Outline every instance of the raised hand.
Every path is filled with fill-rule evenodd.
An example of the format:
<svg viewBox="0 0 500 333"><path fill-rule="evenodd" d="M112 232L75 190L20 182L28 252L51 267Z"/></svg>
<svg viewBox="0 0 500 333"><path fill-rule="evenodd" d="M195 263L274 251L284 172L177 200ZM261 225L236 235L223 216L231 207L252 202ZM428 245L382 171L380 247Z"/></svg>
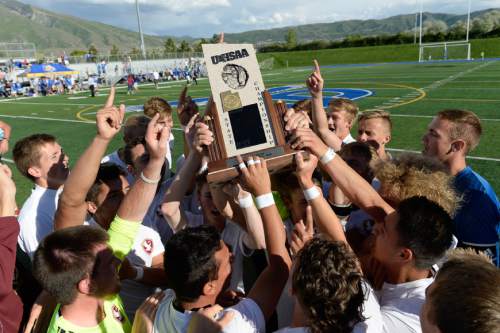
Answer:
<svg viewBox="0 0 500 333"><path fill-rule="evenodd" d="M244 191L240 184L236 182L227 182L222 188L223 192L230 197L235 200L241 199L246 197L251 194L250 193L246 191Z"/></svg>
<svg viewBox="0 0 500 333"><path fill-rule="evenodd" d="M241 157L242 156L236 156L240 166L241 177L242 183L246 190L247 190L255 196L266 194L271 192L271 183L269 173L267 169L266 161L259 157L249 157L245 163Z"/></svg>
<svg viewBox="0 0 500 333"><path fill-rule="evenodd" d="M319 64L316 59L315 61L314 59L314 70L313 72L306 81L306 84L309 90L310 94L314 97L319 96L319 94L321 94L323 89L324 81L321 75Z"/></svg>
<svg viewBox="0 0 500 333"><path fill-rule="evenodd" d="M312 122L308 115L305 111L296 111L292 108L291 108L289 109L288 109L284 117L284 119L286 123L285 130L288 131L292 131L296 129L297 128L309 128L312 123Z"/></svg>
<svg viewBox="0 0 500 333"><path fill-rule="evenodd" d="M328 148L326 144L310 129L298 128L293 133L290 139L291 147L298 150L302 149L306 149L310 152L315 155L319 158L323 156L326 152Z"/></svg>
<svg viewBox="0 0 500 333"><path fill-rule="evenodd" d="M159 304L165 296L164 292L158 292L148 297L144 302L137 310L135 315L132 329L132 333L149 333L153 331L154 320Z"/></svg>
<svg viewBox="0 0 500 333"><path fill-rule="evenodd" d="M113 104L114 103L115 91L115 87L111 87L109 95L105 104L103 108L98 111L96 117L97 133L100 138L107 140L111 140L120 130L123 122L125 111L125 107L122 103L117 109Z"/></svg>
<svg viewBox="0 0 500 333"><path fill-rule="evenodd" d="M293 255L297 255L297 254L309 240L313 238L314 234L314 224L313 220L312 207L308 205L306 209L306 224L301 220L295 224L290 245Z"/></svg>
<svg viewBox="0 0 500 333"><path fill-rule="evenodd" d="M191 134L192 142L190 146L197 154L203 155L206 147L210 145L214 140L213 134L207 125L201 122L196 122L190 131L195 131Z"/></svg>
<svg viewBox="0 0 500 333"><path fill-rule="evenodd" d="M148 125L145 138L147 150L150 156L150 160L162 161L162 164L165 159L167 146L167 142L169 138L170 132L170 127L157 123L160 116L158 112L151 120Z"/></svg>
<svg viewBox="0 0 500 333"><path fill-rule="evenodd" d="M179 120L182 126L186 126L193 115L197 114L199 110L197 105L190 96L187 96L187 91L189 87L185 86L180 94L177 108L177 112Z"/></svg>
<svg viewBox="0 0 500 333"><path fill-rule="evenodd" d="M312 176L317 166L318 162L318 158L313 154L309 154L308 159L304 158L303 154L302 153L295 154L296 168L296 174L300 184L305 185L310 185L312 182ZM311 186L307 186L308 189Z"/></svg>

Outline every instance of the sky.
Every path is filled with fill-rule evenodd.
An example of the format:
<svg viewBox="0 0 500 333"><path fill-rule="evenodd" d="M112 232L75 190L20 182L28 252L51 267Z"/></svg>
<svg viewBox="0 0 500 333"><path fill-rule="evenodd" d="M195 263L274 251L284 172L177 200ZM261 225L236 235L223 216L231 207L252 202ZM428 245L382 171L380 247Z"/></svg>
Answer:
<svg viewBox="0 0 500 333"><path fill-rule="evenodd" d="M414 13L419 10L421 1L424 11L461 14L467 12L468 0L303 0L139 0L143 31L148 34L159 35L202 37L209 37L221 31L229 32L237 32L322 22L332 22L351 19L378 19L400 14ZM30 4L52 11L71 15L136 31L138 30L135 6L135 0L21 0L22 2ZM472 11L490 8L500 8L500 0L472 0Z"/></svg>

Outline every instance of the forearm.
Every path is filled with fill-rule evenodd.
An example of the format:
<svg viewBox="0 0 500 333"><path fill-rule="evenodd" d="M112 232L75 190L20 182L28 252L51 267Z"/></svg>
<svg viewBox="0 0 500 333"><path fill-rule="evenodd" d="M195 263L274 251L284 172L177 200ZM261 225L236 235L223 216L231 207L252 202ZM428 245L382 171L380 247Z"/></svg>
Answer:
<svg viewBox="0 0 500 333"><path fill-rule="evenodd" d="M332 240L337 241L341 241L347 243L343 229L340 222L338 218L322 195L318 195L317 197L313 199L308 201L312 209L314 220L316 224L322 233L326 235ZM300 179L299 177L299 182L303 190L306 190L314 187L315 185L311 179Z"/></svg>
<svg viewBox="0 0 500 333"><path fill-rule="evenodd" d="M164 197L162 208L163 213L169 216L175 216L180 206L182 200L191 187L194 177L200 165L201 157L195 153L190 153L183 166L172 182Z"/></svg>
<svg viewBox="0 0 500 333"><path fill-rule="evenodd" d="M384 216L394 211L394 209L382 199L380 195L375 191L371 185L344 162L340 156L336 156L332 161L322 166L329 175L333 181L352 202L364 210L373 217L378 220L383 219Z"/></svg>
<svg viewBox="0 0 500 333"><path fill-rule="evenodd" d="M253 244L248 244L251 248L256 249L266 249L266 244L265 240L264 229L262 219L256 206L252 203L250 207L245 208L241 208L241 212L245 220L247 233L249 237Z"/></svg>
<svg viewBox="0 0 500 333"><path fill-rule="evenodd" d="M155 195L157 187L157 183L151 183L145 182L140 176L134 184L123 200L118 210L118 216L125 220L138 222L142 221ZM151 159L146 167L142 171L143 176L150 180L159 180L162 166L164 162L164 158L157 159Z"/></svg>
<svg viewBox="0 0 500 333"><path fill-rule="evenodd" d="M277 209L276 204L262 209L260 211L262 219L265 238L265 242L270 264L270 265L276 265L281 269L290 269L291 265L291 260L285 245L286 241L286 235L282 220Z"/></svg>
<svg viewBox="0 0 500 333"><path fill-rule="evenodd" d="M0 217L4 217L15 216L16 214L17 206L15 200L15 192L13 193L2 193L0 196Z"/></svg>
<svg viewBox="0 0 500 333"><path fill-rule="evenodd" d="M323 105L323 96L322 92L320 92L312 96L312 105L311 103L312 111L312 119L315 131L319 134L321 132L325 130L329 130L328 125L328 121Z"/></svg>

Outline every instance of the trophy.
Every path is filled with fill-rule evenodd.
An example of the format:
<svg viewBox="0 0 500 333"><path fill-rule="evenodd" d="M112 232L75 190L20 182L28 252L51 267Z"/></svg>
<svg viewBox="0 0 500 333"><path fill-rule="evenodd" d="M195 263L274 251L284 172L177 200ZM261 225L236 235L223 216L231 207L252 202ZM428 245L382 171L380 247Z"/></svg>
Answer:
<svg viewBox="0 0 500 333"><path fill-rule="evenodd" d="M209 146L208 183L222 183L238 176L236 156L256 155L265 159L270 172L274 172L291 164L295 153L286 142L283 117L286 111L286 105L283 101L273 102L271 95L265 89L253 45L249 44L204 44L202 47L212 93L213 102L208 104L204 119L215 137L214 143Z"/></svg>

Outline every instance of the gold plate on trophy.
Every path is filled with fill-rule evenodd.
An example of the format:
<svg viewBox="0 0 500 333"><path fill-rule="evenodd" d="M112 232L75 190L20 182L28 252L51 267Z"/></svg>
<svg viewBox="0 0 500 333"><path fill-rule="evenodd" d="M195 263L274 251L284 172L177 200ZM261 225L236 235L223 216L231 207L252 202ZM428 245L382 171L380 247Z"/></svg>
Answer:
<svg viewBox="0 0 500 333"><path fill-rule="evenodd" d="M224 112L228 112L237 109L242 108L242 104L241 99L238 93L238 92L225 91L220 93L223 109Z"/></svg>

